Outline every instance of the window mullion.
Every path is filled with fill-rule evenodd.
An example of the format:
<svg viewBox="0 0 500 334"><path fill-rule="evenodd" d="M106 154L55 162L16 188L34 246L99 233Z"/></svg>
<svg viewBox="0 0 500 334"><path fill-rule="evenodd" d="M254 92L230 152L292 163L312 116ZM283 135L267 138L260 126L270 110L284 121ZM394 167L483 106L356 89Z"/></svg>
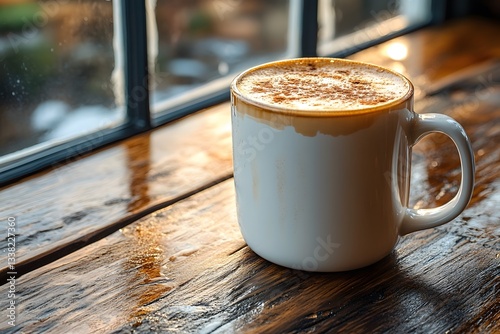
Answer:
<svg viewBox="0 0 500 334"><path fill-rule="evenodd" d="M121 7L123 15L122 28L125 58L124 76L125 78L125 105L129 127L138 132L146 131L151 128L150 106L149 93L149 79L147 47L147 23L145 1L137 1L121 0Z"/></svg>
<svg viewBox="0 0 500 334"><path fill-rule="evenodd" d="M301 57L313 57L317 56L318 30L318 0L302 0L302 11L301 34Z"/></svg>

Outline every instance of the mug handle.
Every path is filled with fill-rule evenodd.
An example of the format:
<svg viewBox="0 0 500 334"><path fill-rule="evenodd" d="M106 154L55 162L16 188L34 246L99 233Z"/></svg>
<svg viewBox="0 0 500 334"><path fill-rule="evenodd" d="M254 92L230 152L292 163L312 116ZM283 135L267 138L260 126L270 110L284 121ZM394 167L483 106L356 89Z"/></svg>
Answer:
<svg viewBox="0 0 500 334"><path fill-rule="evenodd" d="M474 159L474 154L469 140L462 126L451 117L441 114L430 113L428 114L417 114L418 118L413 119L413 125L410 129L409 145L412 146L416 144L421 137L433 132L438 132L447 135L454 143L459 153L461 168L461 181L459 189L455 197L445 204L436 208L426 209L414 209L406 208L402 222L399 229L399 234L403 235L420 230L438 226L448 222L455 218L464 210L471 199L474 185L475 166Z"/></svg>

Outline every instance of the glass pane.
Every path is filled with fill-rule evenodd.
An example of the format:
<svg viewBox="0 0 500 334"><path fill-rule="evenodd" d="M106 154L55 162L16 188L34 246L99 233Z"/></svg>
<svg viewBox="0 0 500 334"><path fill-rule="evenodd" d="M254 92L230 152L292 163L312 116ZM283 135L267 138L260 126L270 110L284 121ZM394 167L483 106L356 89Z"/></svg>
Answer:
<svg viewBox="0 0 500 334"><path fill-rule="evenodd" d="M432 16L431 9L431 0L319 0L319 15L318 19L320 27L318 38L318 55L328 55L355 48L370 41L379 39L412 26L420 25L429 22Z"/></svg>
<svg viewBox="0 0 500 334"><path fill-rule="evenodd" d="M158 0L154 9L155 15L151 15L148 28L151 67L154 66L153 91L153 111L164 110L173 105L190 102L193 98L228 86L230 79L238 72L256 64L297 54L297 44L293 37L289 38L289 29L291 13L298 8L298 1L278 0L271 1L263 0L246 1L240 0ZM299 28L295 21L294 30Z"/></svg>
<svg viewBox="0 0 500 334"><path fill-rule="evenodd" d="M113 9L111 1L49 1L10 0L0 2L0 161L8 160L11 156L4 155L28 148L45 147L50 144L95 131L123 121L123 109L116 106L111 78L115 65L113 46Z"/></svg>

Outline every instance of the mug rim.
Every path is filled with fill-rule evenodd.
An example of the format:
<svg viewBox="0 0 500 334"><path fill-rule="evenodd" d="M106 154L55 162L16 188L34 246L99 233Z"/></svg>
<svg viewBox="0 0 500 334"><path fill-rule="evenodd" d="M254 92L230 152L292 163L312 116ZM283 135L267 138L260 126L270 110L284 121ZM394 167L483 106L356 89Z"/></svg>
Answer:
<svg viewBox="0 0 500 334"><path fill-rule="evenodd" d="M366 62L339 58L325 57L301 57L272 61L254 66L242 72L235 77L230 84L231 98L235 97L245 103L259 108L265 111L274 112L291 115L322 117L357 115L366 114L384 110L392 110L394 107L399 106L411 99L414 93L414 87L411 81L405 76L391 69L378 65ZM320 111L292 108L279 106L259 101L245 95L239 90L237 85L242 78L251 73L262 68L268 67L281 64L297 62L298 61L330 61L348 64L358 65L382 70L392 74L400 78L409 85L406 93L397 98L375 106L369 106L361 108L345 110L339 109L323 109Z"/></svg>

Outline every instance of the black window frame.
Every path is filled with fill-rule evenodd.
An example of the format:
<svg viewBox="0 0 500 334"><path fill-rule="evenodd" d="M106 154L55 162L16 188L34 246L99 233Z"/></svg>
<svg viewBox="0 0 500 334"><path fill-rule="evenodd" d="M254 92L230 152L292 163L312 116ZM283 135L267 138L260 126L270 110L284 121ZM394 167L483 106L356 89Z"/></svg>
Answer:
<svg viewBox="0 0 500 334"><path fill-rule="evenodd" d="M95 150L124 139L143 133L161 125L180 118L207 107L229 100L229 90L218 91L194 100L187 104L175 107L152 117L150 99L147 47L146 8L145 1L120 0L125 59L125 105L126 115L124 123L111 129L96 130L99 134L95 136L88 135L50 146L45 149L30 151L14 159L4 166L0 166L0 186L4 186L21 179L29 175L47 168L54 168L75 160ZM300 49L297 57L317 57L318 32L318 0L301 0L300 43ZM447 0L432 0L431 5L432 18L427 22L418 24L357 46L352 49L342 51L328 56L342 58L368 47L372 46L428 25L439 23L446 19L447 5Z"/></svg>

